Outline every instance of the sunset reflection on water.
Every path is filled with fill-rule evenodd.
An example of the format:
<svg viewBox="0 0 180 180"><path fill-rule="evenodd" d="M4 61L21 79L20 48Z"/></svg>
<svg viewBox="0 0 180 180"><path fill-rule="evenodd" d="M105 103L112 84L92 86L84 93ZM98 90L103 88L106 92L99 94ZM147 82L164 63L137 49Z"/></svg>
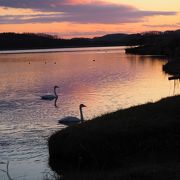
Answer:
<svg viewBox="0 0 180 180"><path fill-rule="evenodd" d="M12 165L12 177L16 177L22 174L20 167L25 167L23 174L27 175L27 179L34 177L39 180L42 175L40 172L47 168L48 151L47 148L47 139L53 132L65 127L57 124L58 120L65 116L71 115L79 117L79 104L82 103L88 107L84 110L84 118L88 120L105 113L147 102L154 101L166 96L173 95L173 82L168 82L168 75L162 71L162 66L166 61L165 59L158 57L142 56L126 55L122 47L114 47L112 48L87 48L82 51L67 52L45 53L9 54L0 54L0 134L1 138L0 143L0 157L3 162L10 161ZM54 84L59 86L58 92L59 96L56 109L53 101L42 101L39 96L54 92L53 91ZM29 172L29 166L33 167L37 170ZM177 94L179 89L176 89Z"/></svg>

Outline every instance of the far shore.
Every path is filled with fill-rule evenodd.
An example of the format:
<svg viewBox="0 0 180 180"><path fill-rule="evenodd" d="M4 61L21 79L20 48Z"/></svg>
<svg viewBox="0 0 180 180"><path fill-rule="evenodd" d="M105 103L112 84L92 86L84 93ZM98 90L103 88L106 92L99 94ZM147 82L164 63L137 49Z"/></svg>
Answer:
<svg viewBox="0 0 180 180"><path fill-rule="evenodd" d="M64 52L69 52L84 51L82 52L87 51L93 51L99 49L99 50L103 50L104 47L104 50L112 48L113 49L120 49L120 48L124 49L128 47L129 46L120 46L116 45L118 46L91 46L85 47L87 46L79 47L73 47L53 48L54 47L50 48L44 48L28 49L20 49L0 50L0 55L3 54L18 54L35 53L47 53Z"/></svg>

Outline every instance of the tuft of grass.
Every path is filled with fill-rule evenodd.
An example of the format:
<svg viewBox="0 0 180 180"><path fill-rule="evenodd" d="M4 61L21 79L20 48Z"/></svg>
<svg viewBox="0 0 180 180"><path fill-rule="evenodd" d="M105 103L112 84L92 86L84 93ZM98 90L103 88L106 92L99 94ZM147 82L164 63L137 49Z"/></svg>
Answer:
<svg viewBox="0 0 180 180"><path fill-rule="evenodd" d="M179 157L180 149L180 96L175 96L173 97L166 98L154 103L149 103L121 110L98 117L82 124L66 128L53 134L48 140L49 152L49 163L52 169L59 173L65 172L69 175L73 172L83 175L88 179L88 173L95 174L94 177L103 176L110 176L111 179L116 179L111 176L118 174L117 175L117 180L119 177L127 179L147 179L153 175L154 171L154 166L158 177L161 176L163 172L170 173L166 176L171 176L180 167L180 155ZM173 164L176 169L166 167L166 164ZM97 172L104 172L99 174L97 176Z"/></svg>

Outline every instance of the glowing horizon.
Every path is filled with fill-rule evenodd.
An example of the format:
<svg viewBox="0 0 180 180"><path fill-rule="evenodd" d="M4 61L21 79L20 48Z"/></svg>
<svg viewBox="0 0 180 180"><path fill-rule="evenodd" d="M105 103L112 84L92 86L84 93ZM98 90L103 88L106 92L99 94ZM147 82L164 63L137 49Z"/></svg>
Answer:
<svg viewBox="0 0 180 180"><path fill-rule="evenodd" d="M20 33L24 32L58 34L61 37L69 38L67 37L91 37L114 33L135 33L149 31L160 31L180 29L180 13L179 9L180 5L180 0L172 0L171 2L167 0L159 0L158 2L154 0L147 0L146 2L142 2L142 0L126 0L125 2L121 0L105 0L101 1L91 0L54 0L53 2L50 0L28 0L15 0L8 2L4 0L0 0L0 32L15 32Z"/></svg>

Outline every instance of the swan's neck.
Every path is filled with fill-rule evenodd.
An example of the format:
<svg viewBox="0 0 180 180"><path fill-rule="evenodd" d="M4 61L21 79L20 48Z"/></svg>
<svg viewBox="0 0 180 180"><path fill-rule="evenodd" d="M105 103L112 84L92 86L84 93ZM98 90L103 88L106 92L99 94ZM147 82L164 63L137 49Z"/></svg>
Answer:
<svg viewBox="0 0 180 180"><path fill-rule="evenodd" d="M55 99L54 104L55 107L59 107L57 105L58 95Z"/></svg>
<svg viewBox="0 0 180 180"><path fill-rule="evenodd" d="M82 123L84 120L82 109L82 107L80 107L80 117Z"/></svg>
<svg viewBox="0 0 180 180"><path fill-rule="evenodd" d="M58 96L56 92L56 88L54 88L54 94L57 99L58 97Z"/></svg>

